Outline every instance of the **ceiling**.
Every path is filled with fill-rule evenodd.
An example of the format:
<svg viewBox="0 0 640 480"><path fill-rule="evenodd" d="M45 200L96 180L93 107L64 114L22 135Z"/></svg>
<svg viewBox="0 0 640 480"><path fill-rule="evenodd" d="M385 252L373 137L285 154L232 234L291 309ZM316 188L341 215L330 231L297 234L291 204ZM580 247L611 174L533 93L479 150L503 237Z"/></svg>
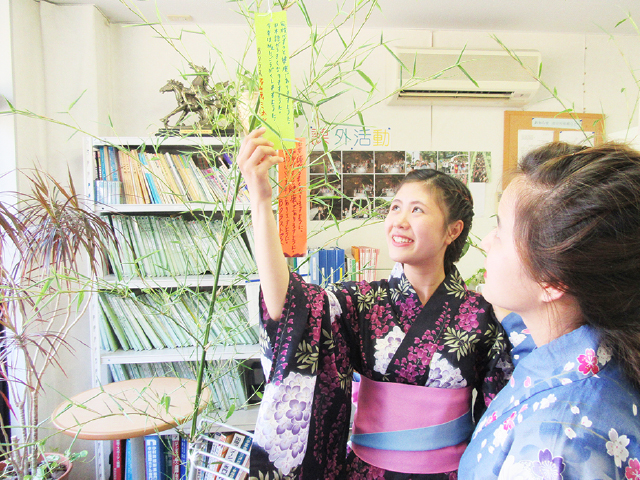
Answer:
<svg viewBox="0 0 640 480"><path fill-rule="evenodd" d="M629 20L616 27L617 23L629 14L640 24L640 0L378 0L382 11L376 11L367 24L371 28L405 28L504 31L554 32L569 33L603 33L603 29L609 33L638 34L637 30ZM125 4L140 11L148 21L157 20L157 11L161 14L163 22L171 15L186 16L191 20L175 20L169 23L201 24L246 24L244 18L238 12L237 0L45 0L58 4L95 4L112 23L139 23L140 19ZM305 4L313 23L320 26L327 24L336 13L339 5L344 5L344 9L353 4L355 0L306 0ZM289 25L304 25L304 19L298 7L294 6L289 10L288 19ZM274 4L276 0L261 0L260 12L266 12L270 3ZM238 0L246 4L256 3L249 0Z"/></svg>

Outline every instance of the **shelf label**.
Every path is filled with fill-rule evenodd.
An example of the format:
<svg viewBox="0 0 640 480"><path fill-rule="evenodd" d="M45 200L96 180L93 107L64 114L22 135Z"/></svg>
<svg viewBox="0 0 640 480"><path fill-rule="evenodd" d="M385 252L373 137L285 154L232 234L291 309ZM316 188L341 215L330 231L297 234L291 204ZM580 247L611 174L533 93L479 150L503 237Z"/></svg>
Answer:
<svg viewBox="0 0 640 480"><path fill-rule="evenodd" d="M279 236L285 256L290 257L305 256L307 251L307 184L305 163L306 159L306 142L304 138L298 138L293 149L279 151L279 156L285 159L278 167L279 192L278 201Z"/></svg>
<svg viewBox="0 0 640 480"><path fill-rule="evenodd" d="M290 74L286 11L255 15L255 23L259 79L260 102L259 115L268 130L264 136L275 144L276 150L294 148L295 142L295 137L293 113L293 106L291 98L291 79Z"/></svg>

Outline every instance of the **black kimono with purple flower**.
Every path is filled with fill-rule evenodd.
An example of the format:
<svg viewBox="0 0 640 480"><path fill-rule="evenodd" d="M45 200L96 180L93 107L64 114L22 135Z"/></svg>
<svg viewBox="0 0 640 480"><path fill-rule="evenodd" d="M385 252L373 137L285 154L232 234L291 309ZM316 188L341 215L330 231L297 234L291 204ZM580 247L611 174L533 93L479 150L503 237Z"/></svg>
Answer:
<svg viewBox="0 0 640 480"><path fill-rule="evenodd" d="M250 467L252 479L312 479L323 480L339 478L364 479L457 479L456 472L437 474L410 474L387 471L365 463L347 449L351 408L351 383L354 370L373 380L443 388L474 387L478 392L474 408L474 418L479 418L496 394L506 384L512 369L507 338L492 313L490 305L479 295L468 290L455 267L448 275L424 306L398 264L387 281L335 283L326 289L304 282L296 273L291 273L288 294L280 322L270 320L262 301L261 341L263 366L267 380L256 428Z"/></svg>

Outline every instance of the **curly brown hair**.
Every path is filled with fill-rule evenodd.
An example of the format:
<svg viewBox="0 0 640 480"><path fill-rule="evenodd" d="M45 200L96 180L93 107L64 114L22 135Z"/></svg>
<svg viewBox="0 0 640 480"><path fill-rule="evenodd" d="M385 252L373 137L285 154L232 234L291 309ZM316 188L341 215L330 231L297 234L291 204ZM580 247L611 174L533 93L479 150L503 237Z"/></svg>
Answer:
<svg viewBox="0 0 640 480"><path fill-rule="evenodd" d="M640 152L620 143L613 143L587 148L557 142L538 148L521 159L520 174L529 187L516 202L515 238L519 254L529 274L538 282L544 282L574 297L579 305L584 324L591 325L600 331L605 345L612 349L623 364L629 376L636 384L640 384Z"/></svg>

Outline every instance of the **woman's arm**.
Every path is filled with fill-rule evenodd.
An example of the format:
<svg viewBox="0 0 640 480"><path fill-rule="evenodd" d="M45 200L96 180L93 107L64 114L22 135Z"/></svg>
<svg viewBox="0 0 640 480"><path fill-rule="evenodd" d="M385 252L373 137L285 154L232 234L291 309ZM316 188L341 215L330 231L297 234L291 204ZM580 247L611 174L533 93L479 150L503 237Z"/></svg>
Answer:
<svg viewBox="0 0 640 480"><path fill-rule="evenodd" d="M276 321L280 319L286 296L289 280L289 270L281 246L276 221L273 213L271 200L272 188L268 174L270 167L283 161L273 148L273 144L262 136L266 129L262 127L250 133L243 139L237 160L249 191L251 206L251 213L254 232L256 262L264 300L270 317Z"/></svg>

